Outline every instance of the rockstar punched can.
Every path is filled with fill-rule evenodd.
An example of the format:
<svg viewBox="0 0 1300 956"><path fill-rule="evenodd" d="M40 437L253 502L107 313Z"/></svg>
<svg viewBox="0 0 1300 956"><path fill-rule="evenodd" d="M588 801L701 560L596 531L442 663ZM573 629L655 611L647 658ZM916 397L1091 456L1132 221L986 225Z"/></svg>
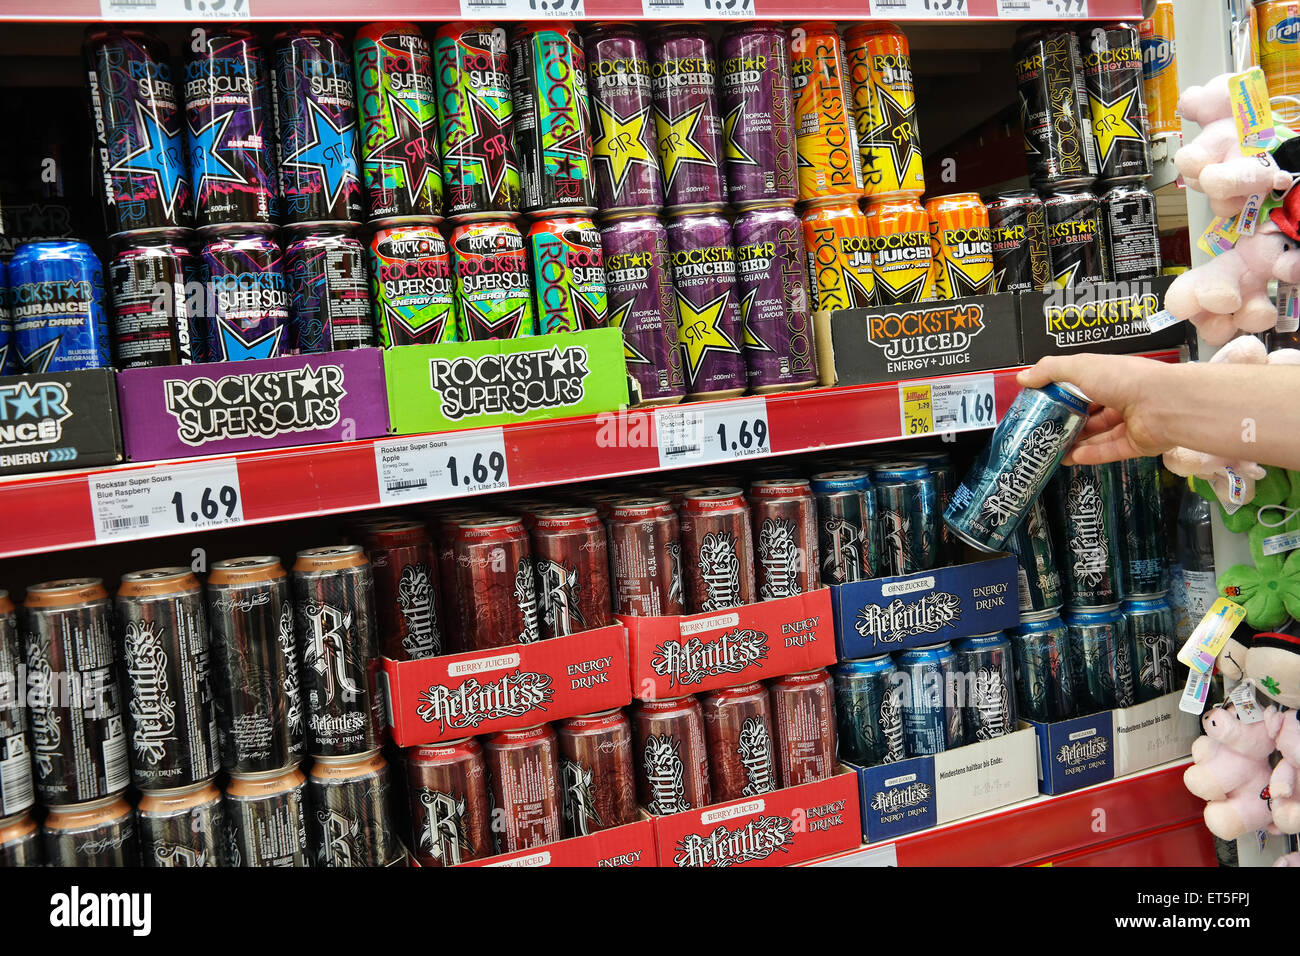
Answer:
<svg viewBox="0 0 1300 956"><path fill-rule="evenodd" d="M866 213L875 283L875 304L883 306L921 302L934 298L933 256L929 216L917 200L910 197L875 201L869 204Z"/></svg>
<svg viewBox="0 0 1300 956"><path fill-rule="evenodd" d="M210 643L201 585L189 568L172 567L124 574L117 595L117 610L122 633L124 666L126 677L128 727L131 734L133 782L140 791L186 787L212 777L220 767L217 721L212 685Z"/></svg>
<svg viewBox="0 0 1300 956"><path fill-rule="evenodd" d="M458 319L452 265L447 243L435 224L413 221L376 229L371 238L369 250L370 271L380 344L385 348L411 344L432 344L464 340Z"/></svg>
<svg viewBox="0 0 1300 956"><path fill-rule="evenodd" d="M1127 632L1132 642L1134 654L1133 668L1136 702L1142 703L1176 691L1177 687L1175 656L1178 644L1173 611L1164 593L1152 595L1135 595L1126 600L1121 607Z"/></svg>
<svg viewBox="0 0 1300 956"><path fill-rule="evenodd" d="M196 360L187 283L196 273L198 264L189 247L192 234L187 230L160 230L150 233L121 237L114 242L115 252L108 271L114 316L112 335L114 364L119 369L189 364Z"/></svg>
<svg viewBox="0 0 1300 956"><path fill-rule="evenodd" d="M939 541L939 515L936 485L927 465L918 461L885 462L872 468L872 482L876 503L876 536L880 550L879 574L883 576L906 575L936 567Z"/></svg>
<svg viewBox="0 0 1300 956"><path fill-rule="evenodd" d="M783 788L826 779L835 773L837 747L836 740L834 684L826 669L793 674L780 678L768 685L779 785Z"/></svg>
<svg viewBox="0 0 1300 956"><path fill-rule="evenodd" d="M48 864L53 867L123 868L139 866L139 850L134 813L122 795L106 797L80 804L51 806L44 827L45 854Z"/></svg>
<svg viewBox="0 0 1300 956"><path fill-rule="evenodd" d="M962 695L960 700L966 742L973 744L1013 733L1017 730L1013 655L1010 642L1002 632L982 635L976 635L955 644L957 670L960 675Z"/></svg>
<svg viewBox="0 0 1300 956"><path fill-rule="evenodd" d="M446 653L439 597L435 581L435 569L432 540L424 523L400 519L363 520L359 525L360 536L374 575L377 618L380 631L380 655L391 660L418 660Z"/></svg>
<svg viewBox="0 0 1300 956"><path fill-rule="evenodd" d="M213 562L207 581L207 615L210 628L213 659L213 679L223 768L232 773L247 774L277 770L301 759L304 752L304 717L288 577L276 556L257 556Z"/></svg>
<svg viewBox="0 0 1300 956"><path fill-rule="evenodd" d="M771 600L815 590L821 586L816 502L808 481L803 479L759 479L750 484L749 501L752 518L758 595L760 600Z"/></svg>
<svg viewBox="0 0 1300 956"><path fill-rule="evenodd" d="M706 806L713 802L709 777L709 760L702 708L695 697L638 702L634 715L634 726L637 767L638 803L654 815L665 815Z"/></svg>
<svg viewBox="0 0 1300 956"><path fill-rule="evenodd" d="M142 864L146 867L225 867L228 842L224 807L221 793L210 779L181 788L149 791L143 794L136 810L136 821Z"/></svg>
<svg viewBox="0 0 1300 956"><path fill-rule="evenodd" d="M865 194L872 199L910 195L918 197L925 191L922 157L916 113L916 100L909 45L905 34L893 23L866 22L846 31L848 72L856 127L861 152Z"/></svg>
<svg viewBox="0 0 1300 956"><path fill-rule="evenodd" d="M318 757L311 771L308 784L311 800L310 827L312 851L317 865L328 867L380 867L388 865L402 856L401 844L396 835L390 802L389 767L383 756L376 750L353 756Z"/></svg>
<svg viewBox="0 0 1300 956"><path fill-rule="evenodd" d="M459 223L451 232L451 245L460 319L465 341L514 338L536 334L537 329L524 239L515 223L507 216L480 221Z"/></svg>
<svg viewBox="0 0 1300 956"><path fill-rule="evenodd" d="M411 849L421 866L451 866L492 855L491 811L486 767L482 747L473 737L429 746L408 748L404 753L411 828Z"/></svg>
<svg viewBox="0 0 1300 956"><path fill-rule="evenodd" d="M743 393L746 386L746 367L742 352L742 309L737 281L732 229L718 207L696 210L681 210L671 215L667 228L673 280L677 296L680 341L684 357L688 397L694 399L731 397Z"/></svg>
<svg viewBox="0 0 1300 956"><path fill-rule="evenodd" d="M115 650L111 602L100 578L54 580L28 587L24 604L23 639L28 685L28 719L31 731L37 796L48 807L98 800L125 790L131 779L123 700L118 681L118 656Z"/></svg>
<svg viewBox="0 0 1300 956"><path fill-rule="evenodd" d="M520 519L512 517L467 518L456 528L453 543L456 588L454 592L465 650L470 651L538 641L541 637L535 577L528 533Z"/></svg>
<svg viewBox="0 0 1300 956"><path fill-rule="evenodd" d="M1137 27L1128 23L1091 26L1082 32L1082 60L1092 127L1098 155L1098 176L1102 181L1143 180L1152 173L1147 128L1147 108L1144 95L1142 55Z"/></svg>
<svg viewBox="0 0 1300 956"><path fill-rule="evenodd" d="M1078 711L1082 715L1133 705L1137 702L1134 685L1132 640L1117 604L1104 607L1072 611L1065 616L1070 645L1070 659L1074 670L1072 677Z"/></svg>
<svg viewBox="0 0 1300 956"><path fill-rule="evenodd" d="M1126 460L1119 464L1121 493L1119 500L1121 541L1120 552L1122 592L1126 595L1142 595L1166 592L1170 586L1170 574L1165 543L1165 524L1161 491L1159 458L1144 457Z"/></svg>
<svg viewBox="0 0 1300 956"><path fill-rule="evenodd" d="M799 192L791 67L786 29L774 23L758 22L729 27L722 36L719 86L724 124L724 152L730 201L738 209L752 203L777 201L793 204Z"/></svg>
<svg viewBox="0 0 1300 956"><path fill-rule="evenodd" d="M804 211L802 220L810 283L811 306L814 311L836 311L853 308L867 308L874 304L876 286L868 221L853 198L813 201Z"/></svg>
<svg viewBox="0 0 1300 956"><path fill-rule="evenodd" d="M1018 558L1018 597L1019 611L1023 615L1059 608L1064 600L1061 578L1058 568L1046 509L1041 498L1036 498L1030 506L1024 519L1007 541L1006 549Z"/></svg>
<svg viewBox="0 0 1300 956"><path fill-rule="evenodd" d="M413 24L386 22L361 27L353 44L360 126L359 133L360 160L371 222L406 216L437 217L442 214L443 196L442 166L438 150L438 114L430 47L419 28Z"/></svg>
<svg viewBox="0 0 1300 956"><path fill-rule="evenodd" d="M500 732L489 737L486 742L487 761L490 773L494 811L501 814L501 828L493 830L501 852L513 852L552 843L562 839L562 797L558 790L559 773L557 736L550 726L544 724L530 728Z"/></svg>
<svg viewBox="0 0 1300 956"><path fill-rule="evenodd" d="M992 245L994 272L994 292L1031 292L1045 290L1051 276L1045 211L1041 199L1029 189L1000 194L987 205Z"/></svg>
<svg viewBox="0 0 1300 956"><path fill-rule="evenodd" d="M863 659L843 662L833 668L839 756L846 761L865 767L900 761L907 757L904 745L902 711L902 687L905 677L888 654Z"/></svg>
<svg viewBox="0 0 1300 956"><path fill-rule="evenodd" d="M17 619L8 591L0 591L0 772L0 820L11 817L29 808L34 802L31 735L27 726L27 681L19 679L22 661Z"/></svg>
<svg viewBox="0 0 1300 956"><path fill-rule="evenodd" d="M1098 176L1097 157L1078 36L1070 29L1060 27L1045 29L1031 26L1022 29L1013 52L1030 179L1035 185L1059 187L1086 185Z"/></svg>
<svg viewBox="0 0 1300 956"><path fill-rule="evenodd" d="M741 489L736 487L706 487L687 492L679 509L683 551L686 568L685 581L688 607L692 613L711 612L753 603L757 600L750 512Z"/></svg>
<svg viewBox="0 0 1300 956"><path fill-rule="evenodd" d="M993 293L993 253L988 211L977 193L932 197L925 205L930 222L934 295L938 299L950 299Z"/></svg>
<svg viewBox="0 0 1300 956"><path fill-rule="evenodd" d="M373 581L369 563L359 544L312 548L298 552L293 571L296 627L308 722L307 751L314 757L354 756L375 749L382 741L381 703L375 686L378 650Z"/></svg>
<svg viewBox="0 0 1300 956"><path fill-rule="evenodd" d="M841 584L875 577L880 566L876 529L876 500L870 478L865 471L847 470L812 475L811 487L816 499L818 527L818 547L821 563L821 580L826 584Z"/></svg>
<svg viewBox="0 0 1300 956"><path fill-rule="evenodd" d="M963 713L958 699L960 678L955 653L947 642L907 650L898 655L897 664L904 677L902 684L902 716L905 749L909 757L941 753L965 744Z"/></svg>
<svg viewBox="0 0 1300 956"><path fill-rule="evenodd" d="M288 296L281 251L272 239L262 234L249 234L214 237L202 249L202 272L207 294L209 353L214 361L236 361L248 359L280 357L286 347L285 332L288 322Z"/></svg>
<svg viewBox="0 0 1300 956"><path fill-rule="evenodd" d="M637 818L636 786L630 724L623 712L616 709L601 713L568 719L558 725L557 732L560 755L559 768L566 836L582 836L634 822Z"/></svg>
<svg viewBox="0 0 1300 956"><path fill-rule="evenodd" d="M679 517L666 498L652 497L620 498L613 502L606 523L608 550L613 578L613 613L620 615L643 616L684 615Z"/></svg>
<svg viewBox="0 0 1300 956"><path fill-rule="evenodd" d="M538 511L531 531L533 559L536 575L538 604L541 616L541 635L543 639L563 636L605 626L611 622L609 564L605 530L594 508L556 507Z"/></svg>
<svg viewBox="0 0 1300 956"><path fill-rule="evenodd" d="M799 178L799 200L811 200L833 196L861 197L863 190L863 176L855 121L853 116L844 43L834 23L820 21L801 24L792 30L790 43L793 86L795 95L794 122L796 132Z"/></svg>
<svg viewBox="0 0 1300 956"><path fill-rule="evenodd" d="M1071 608L1095 607L1118 603L1121 597L1120 564L1121 529L1119 523L1120 483L1117 464L1063 466L1057 474L1053 488L1053 504L1057 524L1056 539L1065 558L1063 572L1067 604Z"/></svg>
<svg viewBox="0 0 1300 956"><path fill-rule="evenodd" d="M723 163L723 124L715 90L717 69L713 41L700 24L671 24L655 32L651 40L651 73L659 158L665 184L665 203L669 208L687 205L720 205L727 200Z"/></svg>
<svg viewBox="0 0 1300 956"><path fill-rule="evenodd" d="M1067 628L1055 611L1049 611L1022 618L1021 625L1010 635L1015 668L1017 712L1022 719L1043 722L1053 722L1068 719L1076 715L1076 694L1072 679L1075 672Z"/></svg>
<svg viewBox="0 0 1300 956"><path fill-rule="evenodd" d="M640 32L630 24L598 24L586 40L588 94L591 106L593 143L592 172L599 208L606 212L625 210L656 210L664 204L663 183L659 167L656 122L653 100L651 70L647 48Z"/></svg>
<svg viewBox="0 0 1300 956"><path fill-rule="evenodd" d="M773 742L771 710L766 689L761 683L753 682L736 687L712 692L702 697L702 708L708 745L711 788L713 800L719 803L755 796L777 789L778 770Z"/></svg>
<svg viewBox="0 0 1300 956"><path fill-rule="evenodd" d="M533 273L533 289L539 334L576 331L606 327L608 300L600 234L592 220L584 215L573 214L541 219L534 222L529 231L528 240Z"/></svg>
<svg viewBox="0 0 1300 956"><path fill-rule="evenodd" d="M365 252L352 225L330 225L312 226L310 233L298 234L285 249L285 267L289 300L288 353L293 354L317 353L335 350L374 346L374 327Z"/></svg>
<svg viewBox="0 0 1300 956"><path fill-rule="evenodd" d="M312 857L308 844L307 823L309 805L306 793L306 777L295 763L285 768L249 774L232 773L225 789L224 800L229 836L227 860L230 867L306 867L311 865Z"/></svg>

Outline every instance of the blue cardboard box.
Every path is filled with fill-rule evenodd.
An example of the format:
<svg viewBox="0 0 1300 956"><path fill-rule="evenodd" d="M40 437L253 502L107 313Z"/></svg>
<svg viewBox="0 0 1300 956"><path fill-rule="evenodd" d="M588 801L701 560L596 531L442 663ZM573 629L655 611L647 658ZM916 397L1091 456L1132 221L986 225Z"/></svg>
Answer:
<svg viewBox="0 0 1300 956"><path fill-rule="evenodd" d="M887 577L830 586L838 656L842 660L851 660L1015 627L1019 624L1017 563L1015 556L1000 554L958 565L904 576Z"/></svg>

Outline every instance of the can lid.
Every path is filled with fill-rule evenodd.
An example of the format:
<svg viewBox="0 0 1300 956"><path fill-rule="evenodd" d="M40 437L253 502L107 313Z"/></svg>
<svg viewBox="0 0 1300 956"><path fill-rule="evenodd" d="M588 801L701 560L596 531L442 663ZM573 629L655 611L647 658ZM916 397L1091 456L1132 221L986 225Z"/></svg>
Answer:
<svg viewBox="0 0 1300 956"><path fill-rule="evenodd" d="M667 498L655 496L647 496L643 497L630 497L618 499L611 502L614 513L626 510L641 510L665 508L670 507L670 503Z"/></svg>
<svg viewBox="0 0 1300 956"><path fill-rule="evenodd" d="M196 591L200 588L197 577L189 568L181 567L151 569L123 574L118 592L119 598L130 598L170 597L192 590Z"/></svg>
<svg viewBox="0 0 1300 956"><path fill-rule="evenodd" d="M372 760L380 754L380 750L376 748L358 754L340 755L316 755L312 758L317 765L322 764L335 767L362 763Z"/></svg>
<svg viewBox="0 0 1300 956"><path fill-rule="evenodd" d="M892 462L885 462L872 465L872 472L874 476L882 478L910 478L923 477L929 475L929 468L926 463L919 461L896 461Z"/></svg>
<svg viewBox="0 0 1300 956"><path fill-rule="evenodd" d="M359 544L341 544L305 549L297 552L294 568L295 572L320 572L369 564L363 549Z"/></svg>
<svg viewBox="0 0 1300 956"><path fill-rule="evenodd" d="M111 805L119 801L125 802L123 794L119 793L84 802L60 805L47 805L46 809L51 814L78 814L103 808Z"/></svg>
<svg viewBox="0 0 1300 956"><path fill-rule="evenodd" d="M59 606L73 604L83 600L98 600L108 597L101 578L86 577L84 578L61 579L37 584L28 587L26 591L25 605L29 607L38 606Z"/></svg>
<svg viewBox="0 0 1300 956"><path fill-rule="evenodd" d="M181 567L164 567L125 573L122 577L122 582L156 582L167 581L185 577L193 573L189 568Z"/></svg>
<svg viewBox="0 0 1300 956"><path fill-rule="evenodd" d="M1022 613L1020 617L1021 624L1038 623L1060 617L1060 606L1056 606L1038 611Z"/></svg>
<svg viewBox="0 0 1300 956"><path fill-rule="evenodd" d="M240 771L229 771L228 776L233 779L247 781L257 781L274 779L295 772L301 765L301 760L295 760L282 767L269 770L244 772Z"/></svg>
<svg viewBox="0 0 1300 956"><path fill-rule="evenodd" d="M1076 398L1087 405L1091 405L1091 399L1077 386L1071 383L1062 381L1055 383L1058 388Z"/></svg>
<svg viewBox="0 0 1300 956"><path fill-rule="evenodd" d="M511 516L476 516L456 520L455 525L460 528L471 529L486 529L512 527L522 527L522 522L520 518Z"/></svg>

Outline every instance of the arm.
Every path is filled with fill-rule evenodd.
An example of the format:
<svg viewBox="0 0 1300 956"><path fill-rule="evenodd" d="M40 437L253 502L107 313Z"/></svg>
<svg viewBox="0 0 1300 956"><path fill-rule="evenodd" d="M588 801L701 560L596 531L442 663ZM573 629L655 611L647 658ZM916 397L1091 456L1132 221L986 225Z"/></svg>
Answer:
<svg viewBox="0 0 1300 956"><path fill-rule="evenodd" d="M1209 454L1300 470L1300 366L1189 363L1174 365L1137 357L1083 354L1074 356L1047 357L1017 378L1024 387L1040 387L1050 382L1069 382L1079 387L1101 410L1094 410L1080 440L1066 459L1067 463L1091 464L1160 454L1177 445Z"/></svg>

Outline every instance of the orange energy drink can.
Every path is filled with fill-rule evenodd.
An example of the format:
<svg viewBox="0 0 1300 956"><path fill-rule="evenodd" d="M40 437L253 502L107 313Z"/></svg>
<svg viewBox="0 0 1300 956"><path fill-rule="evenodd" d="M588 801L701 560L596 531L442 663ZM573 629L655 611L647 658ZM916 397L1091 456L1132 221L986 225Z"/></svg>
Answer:
<svg viewBox="0 0 1300 956"><path fill-rule="evenodd" d="M874 277L867 221L854 198L846 197L813 202L803 213L802 219L814 311L864 308L874 304Z"/></svg>
<svg viewBox="0 0 1300 956"><path fill-rule="evenodd" d="M1275 120L1289 126L1294 125L1300 120L1300 0L1271 0L1257 5L1259 64L1263 70L1272 102Z"/></svg>
<svg viewBox="0 0 1300 956"><path fill-rule="evenodd" d="M1148 131L1152 137L1181 132L1181 122L1176 112L1179 95L1177 71L1173 5L1172 0L1160 0L1152 18L1141 21L1139 31L1144 94L1148 110Z"/></svg>
<svg viewBox="0 0 1300 956"><path fill-rule="evenodd" d="M863 170L864 192L869 200L907 195L919 197L925 189L910 52L907 38L895 24L877 21L860 24L846 31L846 40L850 87Z"/></svg>
<svg viewBox="0 0 1300 956"><path fill-rule="evenodd" d="M993 293L993 271L992 240L987 207L976 193L964 193L930 198L925 205L930 225L934 295L938 299L949 299Z"/></svg>
<svg viewBox="0 0 1300 956"><path fill-rule="evenodd" d="M790 45L794 92L796 97L795 115L800 200L808 200L841 195L860 197L863 190L861 160L848 90L844 44L833 23L811 21L791 30Z"/></svg>
<svg viewBox="0 0 1300 956"><path fill-rule="evenodd" d="M881 306L920 302L933 298L932 255L928 214L915 198L903 197L872 202L866 211L874 273L876 281L876 304Z"/></svg>

